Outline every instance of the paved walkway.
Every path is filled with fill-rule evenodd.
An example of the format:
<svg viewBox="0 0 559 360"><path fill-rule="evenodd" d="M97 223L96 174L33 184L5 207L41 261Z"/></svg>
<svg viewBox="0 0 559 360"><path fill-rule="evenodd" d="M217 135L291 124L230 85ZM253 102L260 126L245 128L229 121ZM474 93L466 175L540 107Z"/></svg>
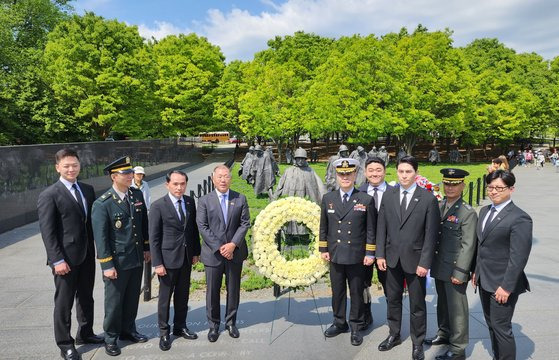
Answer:
<svg viewBox="0 0 559 360"><path fill-rule="evenodd" d="M350 346L349 334L344 334L332 339L324 339L321 332L331 323L332 315L329 298L323 297L314 300L308 290L306 296L288 299L286 294L278 302L272 298L241 301L238 322L241 334L240 339L231 339L224 331L216 343L209 343L206 337L207 331L204 302L192 302L188 318L188 326L200 335L197 341L175 339L171 350L165 353L158 350L158 332L156 322L156 302L141 303L137 322L139 331L149 336L150 340L142 345L121 341L122 351L121 359L331 359L408 359L411 355L411 342L409 338L409 312L405 308L402 333L404 340L403 344L386 353L379 352L376 347L387 335L385 298L373 300L374 328L366 334L362 347ZM514 319L514 328L518 349L518 359L559 359L558 328L559 317L555 299L559 292L559 263L555 260L559 250L556 234L557 186L559 175L550 166L542 170L520 168L515 170L518 180L513 199L522 208L532 215L534 222L534 247L526 270L533 292L521 295ZM3 270L0 276L0 352L0 359L59 359L59 353L53 339L52 316L54 285L49 269L45 265L45 253L36 222L0 235L0 261ZM467 352L470 359L489 359L490 344L478 297L470 290L470 343ZM94 330L102 334L103 302L103 284L98 270L94 294L96 301ZM209 174L217 163L207 162L186 169L190 178L189 185L194 185ZM428 336L436 332L436 318L434 288L430 288L428 296ZM79 347L84 359L109 359L102 347L88 345ZM150 182L154 200L164 194L163 178ZM432 359L443 349L426 347L426 359ZM315 303L319 312L317 316Z"/></svg>

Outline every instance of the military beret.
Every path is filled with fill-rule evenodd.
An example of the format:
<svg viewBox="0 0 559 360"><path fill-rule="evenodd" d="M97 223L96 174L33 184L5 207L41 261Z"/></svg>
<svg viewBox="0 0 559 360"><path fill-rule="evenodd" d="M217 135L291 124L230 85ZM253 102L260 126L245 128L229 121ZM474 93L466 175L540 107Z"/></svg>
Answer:
<svg viewBox="0 0 559 360"><path fill-rule="evenodd" d="M114 161L108 165L104 168L104 173L108 175L109 174L118 173L122 174L126 174L133 173L134 171L131 164L131 160L130 157L126 156L118 159Z"/></svg>
<svg viewBox="0 0 559 360"><path fill-rule="evenodd" d="M453 168L444 168L440 170L440 172L443 176L443 178L442 182L446 184L458 184L464 181L465 177L469 175L469 172L466 171L461 169Z"/></svg>
<svg viewBox="0 0 559 360"><path fill-rule="evenodd" d="M354 172L359 164L360 163L356 160L351 158L341 158L334 161L333 165L335 168L337 173L342 174L348 174Z"/></svg>

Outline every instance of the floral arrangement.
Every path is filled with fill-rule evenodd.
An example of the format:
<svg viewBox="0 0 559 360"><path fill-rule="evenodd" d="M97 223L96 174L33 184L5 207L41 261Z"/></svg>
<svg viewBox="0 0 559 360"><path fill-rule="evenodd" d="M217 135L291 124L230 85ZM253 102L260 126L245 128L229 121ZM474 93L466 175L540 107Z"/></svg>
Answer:
<svg viewBox="0 0 559 360"><path fill-rule="evenodd" d="M320 206L313 202L299 197L287 197L272 202L262 210L256 218L253 230L253 257L260 273L269 278L277 284L286 287L295 287L312 285L326 273L328 269L327 263L321 259L317 240L310 244L312 248L308 257L301 259L288 260L278 251L275 239L277 233L286 222L295 221L305 224L313 235L318 236L320 219Z"/></svg>
<svg viewBox="0 0 559 360"><path fill-rule="evenodd" d="M436 197L438 201L442 201L443 198L439 191L440 191L439 185L434 183L430 182L427 178L420 175L416 175L415 181L417 185L426 189L426 190L430 192Z"/></svg>

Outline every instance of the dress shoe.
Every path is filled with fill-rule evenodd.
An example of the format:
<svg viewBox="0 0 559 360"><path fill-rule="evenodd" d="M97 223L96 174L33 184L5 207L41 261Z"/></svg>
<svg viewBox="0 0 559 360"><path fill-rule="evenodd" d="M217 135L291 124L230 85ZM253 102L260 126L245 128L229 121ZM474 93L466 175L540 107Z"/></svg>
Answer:
<svg viewBox="0 0 559 360"><path fill-rule="evenodd" d="M346 324L346 327L344 328L340 328L333 324L324 332L324 335L327 337L334 337L342 333L348 332L349 328Z"/></svg>
<svg viewBox="0 0 559 360"><path fill-rule="evenodd" d="M147 342L148 340L148 338L144 335L141 334L137 332L131 332L133 333L129 333L121 334L120 337L121 340L128 340L134 343L140 343Z"/></svg>
<svg viewBox="0 0 559 360"><path fill-rule="evenodd" d="M465 355L462 355L456 354L450 351L447 351L447 352L441 355L436 356L435 360L464 360L466 359Z"/></svg>
<svg viewBox="0 0 559 360"><path fill-rule="evenodd" d="M215 328L211 328L208 333L208 340L211 342L216 342L219 336L219 329Z"/></svg>
<svg viewBox="0 0 559 360"><path fill-rule="evenodd" d="M359 331L352 331L351 334L350 341L351 339L351 344L354 346L359 346L362 344L363 340L363 338Z"/></svg>
<svg viewBox="0 0 559 360"><path fill-rule="evenodd" d="M117 356L121 354L121 350L120 349L116 343L111 344L107 343L105 343L105 351L107 355L112 356Z"/></svg>
<svg viewBox="0 0 559 360"><path fill-rule="evenodd" d="M61 357L66 360L81 360L81 357L79 353L76 349L72 347L72 348L65 350L66 351L61 350Z"/></svg>
<svg viewBox="0 0 559 360"><path fill-rule="evenodd" d="M170 337L169 335L165 335L160 337L159 348L163 351L168 351L171 347L171 342Z"/></svg>
<svg viewBox="0 0 559 360"><path fill-rule="evenodd" d="M91 335L83 338L79 337L76 337L75 342L76 345L91 344L100 344L104 342L104 338L100 336L93 334Z"/></svg>
<svg viewBox="0 0 559 360"><path fill-rule="evenodd" d="M198 335L195 333L191 331L186 327L182 328L173 330L173 335L185 338L185 339L194 340L198 338Z"/></svg>
<svg viewBox="0 0 559 360"><path fill-rule="evenodd" d="M425 338L424 343L427 345L444 345L449 344L449 343L448 339L445 338L438 335L432 338L426 339Z"/></svg>
<svg viewBox="0 0 559 360"><path fill-rule="evenodd" d="M423 345L413 345L412 358L414 360L424 360L425 358L424 354Z"/></svg>
<svg viewBox="0 0 559 360"><path fill-rule="evenodd" d="M238 328L234 325L230 325L232 326L226 326L226 330L228 330L230 337L235 338L239 338L240 334Z"/></svg>
<svg viewBox="0 0 559 360"><path fill-rule="evenodd" d="M388 351L392 349L394 347L401 344L401 339L399 335L396 336L390 335L380 344L379 343L378 350L381 351Z"/></svg>

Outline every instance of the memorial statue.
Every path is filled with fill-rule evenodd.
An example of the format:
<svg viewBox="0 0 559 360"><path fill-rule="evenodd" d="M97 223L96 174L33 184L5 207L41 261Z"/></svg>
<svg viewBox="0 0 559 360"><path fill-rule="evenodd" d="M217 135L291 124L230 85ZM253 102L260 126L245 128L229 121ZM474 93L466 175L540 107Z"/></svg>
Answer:
<svg viewBox="0 0 559 360"><path fill-rule="evenodd" d="M266 151L270 157L272 163L273 173L276 175L274 176L278 176L280 175L279 166L274 156L272 146L267 146L266 149Z"/></svg>
<svg viewBox="0 0 559 360"><path fill-rule="evenodd" d="M386 146L381 146L378 152L378 154L377 156L385 162L385 166L388 166L389 162L389 155L385 147Z"/></svg>
<svg viewBox="0 0 559 360"><path fill-rule="evenodd" d="M247 181L247 183L251 183L251 172L250 174L252 164L255 158L256 158L254 146L250 146L249 149L241 163L239 171L241 178Z"/></svg>
<svg viewBox="0 0 559 360"><path fill-rule="evenodd" d="M333 162L340 158L347 158L349 154L349 150L346 145L341 144L339 150L337 154L330 157L328 161L325 178L326 185L327 191L332 191L330 190L338 189L336 178L336 173L334 165L333 167Z"/></svg>
<svg viewBox="0 0 559 360"><path fill-rule="evenodd" d="M432 165L436 165L437 163L441 162L440 155L435 146L433 149L431 149L428 155L428 160Z"/></svg>
<svg viewBox="0 0 559 360"><path fill-rule="evenodd" d="M460 153L458 149L454 149L450 151L449 156L449 161L452 163L457 163L462 161L462 156Z"/></svg>
<svg viewBox="0 0 559 360"><path fill-rule="evenodd" d="M298 148L294 154L294 165L287 168L280 179L274 195L274 200L282 196L295 196L305 198L305 197L320 205L322 197L326 191L325 187L320 178L312 168L307 164L307 153L303 148ZM286 234L295 235L303 235L308 234L304 225L299 225L295 222L290 222L284 230Z"/></svg>
<svg viewBox="0 0 559 360"><path fill-rule="evenodd" d="M255 151L256 157L252 163L250 173L252 183L255 195L266 194L271 198L273 196L272 189L276 181L273 169L273 164L268 152L264 151L260 145L255 145Z"/></svg>
<svg viewBox="0 0 559 360"><path fill-rule="evenodd" d="M397 155L397 161L399 162L403 157L407 156L407 154L405 150L403 149L405 148L400 148L400 149Z"/></svg>
<svg viewBox="0 0 559 360"><path fill-rule="evenodd" d="M350 158L356 159L359 163L359 166L357 170L357 174L355 184L359 187L367 181L365 174L365 165L368 159L368 155L365 150L362 146L358 146L356 150L351 153Z"/></svg>
<svg viewBox="0 0 559 360"><path fill-rule="evenodd" d="M377 146L373 146L371 150L369 151L368 156L369 158L378 157L378 151L376 147Z"/></svg>
<svg viewBox="0 0 559 360"><path fill-rule="evenodd" d="M290 147L287 147L285 157L286 155L286 163L288 164L292 164L293 160L293 156L292 151Z"/></svg>

